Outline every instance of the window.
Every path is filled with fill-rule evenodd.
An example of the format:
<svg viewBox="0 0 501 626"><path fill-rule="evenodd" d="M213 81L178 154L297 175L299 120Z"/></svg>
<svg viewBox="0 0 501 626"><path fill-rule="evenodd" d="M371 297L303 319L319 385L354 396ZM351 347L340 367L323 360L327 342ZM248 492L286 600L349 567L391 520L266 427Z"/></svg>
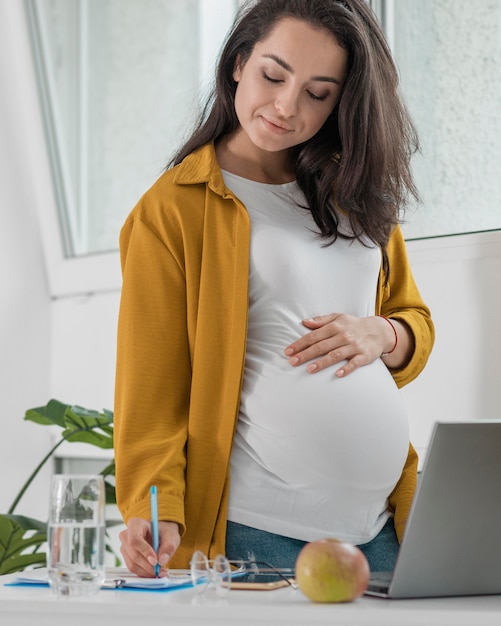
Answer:
<svg viewBox="0 0 501 626"><path fill-rule="evenodd" d="M117 252L119 230L125 218L141 195L161 173L169 157L180 144L183 134L197 116L199 102L210 84L218 51L238 7L238 0L69 0L26 0L27 10L51 163L55 203L57 208L62 255L61 262L72 268L104 266L111 261L109 252ZM61 285L55 288L56 292L75 289ZM119 272L118 260L114 257L112 261ZM66 273L59 265L59 273Z"/></svg>
<svg viewBox="0 0 501 626"><path fill-rule="evenodd" d="M481 3L468 0L379 0L373 4L384 26L400 72L403 95L419 132L423 154L414 156L413 167L423 203L407 213L404 234L410 239L501 229L501 211L498 206L501 195L501 178L499 171L501 160L501 51L501 1L487 0Z"/></svg>

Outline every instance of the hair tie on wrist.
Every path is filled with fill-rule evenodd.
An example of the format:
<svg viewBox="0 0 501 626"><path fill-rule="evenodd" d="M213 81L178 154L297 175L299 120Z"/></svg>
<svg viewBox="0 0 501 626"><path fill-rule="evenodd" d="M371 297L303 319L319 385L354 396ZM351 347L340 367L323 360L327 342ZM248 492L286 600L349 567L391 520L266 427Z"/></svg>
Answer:
<svg viewBox="0 0 501 626"><path fill-rule="evenodd" d="M395 342L393 347L390 351L381 353L381 357L389 355L393 353L397 347L398 343L398 336L397 331L394 325L390 319L386 317L381 315L377 315L377 317L379 317L385 320L391 327L393 331L395 338Z"/></svg>

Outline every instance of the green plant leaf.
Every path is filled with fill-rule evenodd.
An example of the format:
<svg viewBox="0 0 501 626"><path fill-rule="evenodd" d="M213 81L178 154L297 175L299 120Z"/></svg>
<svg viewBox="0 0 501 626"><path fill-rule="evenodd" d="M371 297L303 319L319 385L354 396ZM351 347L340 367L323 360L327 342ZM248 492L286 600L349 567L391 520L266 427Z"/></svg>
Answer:
<svg viewBox="0 0 501 626"><path fill-rule="evenodd" d="M113 459L101 472L101 473L104 477L113 476L115 475L115 462Z"/></svg>
<svg viewBox="0 0 501 626"><path fill-rule="evenodd" d="M104 449L113 449L113 430L110 412L106 415L95 411L89 410L76 406L72 406L67 408L65 412L63 436L69 441L73 442L77 441L91 444Z"/></svg>
<svg viewBox="0 0 501 626"><path fill-rule="evenodd" d="M80 429L73 427L74 428L69 428L62 433L67 436L67 440L71 442L78 442L90 444L103 449L113 449L113 438L107 435L97 432L96 429L89 430L85 430L85 428Z"/></svg>
<svg viewBox="0 0 501 626"><path fill-rule="evenodd" d="M73 405L70 407L72 413L81 417L86 418L102 418L106 419L108 423L112 422L113 416L112 411L104 411L101 413L95 410L82 407L78 405Z"/></svg>
<svg viewBox="0 0 501 626"><path fill-rule="evenodd" d="M26 411L24 419L41 425L58 426L62 429L61 438L48 452L35 468L23 485L13 502L7 514L0 514L0 575L22 570L29 566L43 566L46 562L45 553L36 552L47 539L45 523L25 516L13 515L14 510L40 470L64 441L89 443L103 449L113 449L113 412L105 409L101 413L76 405L69 405L52 398L46 406L33 408ZM105 478L106 504L116 504L116 498L114 481L115 465L113 460L101 473ZM124 523L120 520L107 522L108 526ZM115 555L116 562L120 563L119 558Z"/></svg>
<svg viewBox="0 0 501 626"><path fill-rule="evenodd" d="M0 514L0 575L11 573L23 570L30 565L38 565L42 566L46 564L46 554L36 551L46 542L47 536L45 531L39 531L41 522L23 516L5 515Z"/></svg>
<svg viewBox="0 0 501 626"><path fill-rule="evenodd" d="M46 558L46 554L42 552L36 552L31 554L19 555L11 559L7 559L5 562L0 564L0 575L9 574L25 570L26 568L31 566L40 567L45 567L47 563Z"/></svg>
<svg viewBox="0 0 501 626"><path fill-rule="evenodd" d="M52 398L45 406L28 409L25 414L25 419L43 425L56 425L63 428L63 436L70 441L78 441L92 444L102 448L113 448L113 412L105 409L102 413L76 405L69 405Z"/></svg>
<svg viewBox="0 0 501 626"><path fill-rule="evenodd" d="M41 468L53 454L56 449L66 440L71 441L78 441L91 444L104 449L113 449L113 430L112 423L113 415L109 410L102 414L81 407L64 404L57 400L50 400L46 406L28 410L24 418L43 425L58 425L65 429L61 438L42 460L29 477L23 486L9 509L7 513L13 513L19 502Z"/></svg>
<svg viewBox="0 0 501 626"><path fill-rule="evenodd" d="M47 529L47 522L42 521L32 518L21 515L6 514L4 517L6 517L12 521L17 524L24 530L33 530L37 531L41 533L45 533Z"/></svg>
<svg viewBox="0 0 501 626"><path fill-rule="evenodd" d="M115 486L107 481L105 479L105 499L106 505L116 505L116 493Z"/></svg>
<svg viewBox="0 0 501 626"><path fill-rule="evenodd" d="M66 411L70 406L52 398L46 406L28 409L25 414L25 420L31 421L43 425L56 425L64 428L64 420Z"/></svg>

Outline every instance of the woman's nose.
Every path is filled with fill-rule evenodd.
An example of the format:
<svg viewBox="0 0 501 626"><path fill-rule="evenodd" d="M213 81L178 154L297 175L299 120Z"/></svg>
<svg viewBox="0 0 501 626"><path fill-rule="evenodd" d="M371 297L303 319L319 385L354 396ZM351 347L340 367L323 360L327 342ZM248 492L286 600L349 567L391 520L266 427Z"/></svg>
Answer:
<svg viewBox="0 0 501 626"><path fill-rule="evenodd" d="M278 113L285 118L292 117L296 116L298 111L298 104L299 94L295 90L291 89L283 89L277 97L275 101L275 107Z"/></svg>

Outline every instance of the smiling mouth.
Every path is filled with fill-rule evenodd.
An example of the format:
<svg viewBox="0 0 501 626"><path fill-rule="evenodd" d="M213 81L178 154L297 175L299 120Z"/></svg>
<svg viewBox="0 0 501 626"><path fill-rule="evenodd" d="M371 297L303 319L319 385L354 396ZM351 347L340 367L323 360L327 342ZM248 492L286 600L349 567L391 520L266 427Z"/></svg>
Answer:
<svg viewBox="0 0 501 626"><path fill-rule="evenodd" d="M266 128L276 133L283 134L290 132L292 132L292 129L288 127L262 116L261 119Z"/></svg>

